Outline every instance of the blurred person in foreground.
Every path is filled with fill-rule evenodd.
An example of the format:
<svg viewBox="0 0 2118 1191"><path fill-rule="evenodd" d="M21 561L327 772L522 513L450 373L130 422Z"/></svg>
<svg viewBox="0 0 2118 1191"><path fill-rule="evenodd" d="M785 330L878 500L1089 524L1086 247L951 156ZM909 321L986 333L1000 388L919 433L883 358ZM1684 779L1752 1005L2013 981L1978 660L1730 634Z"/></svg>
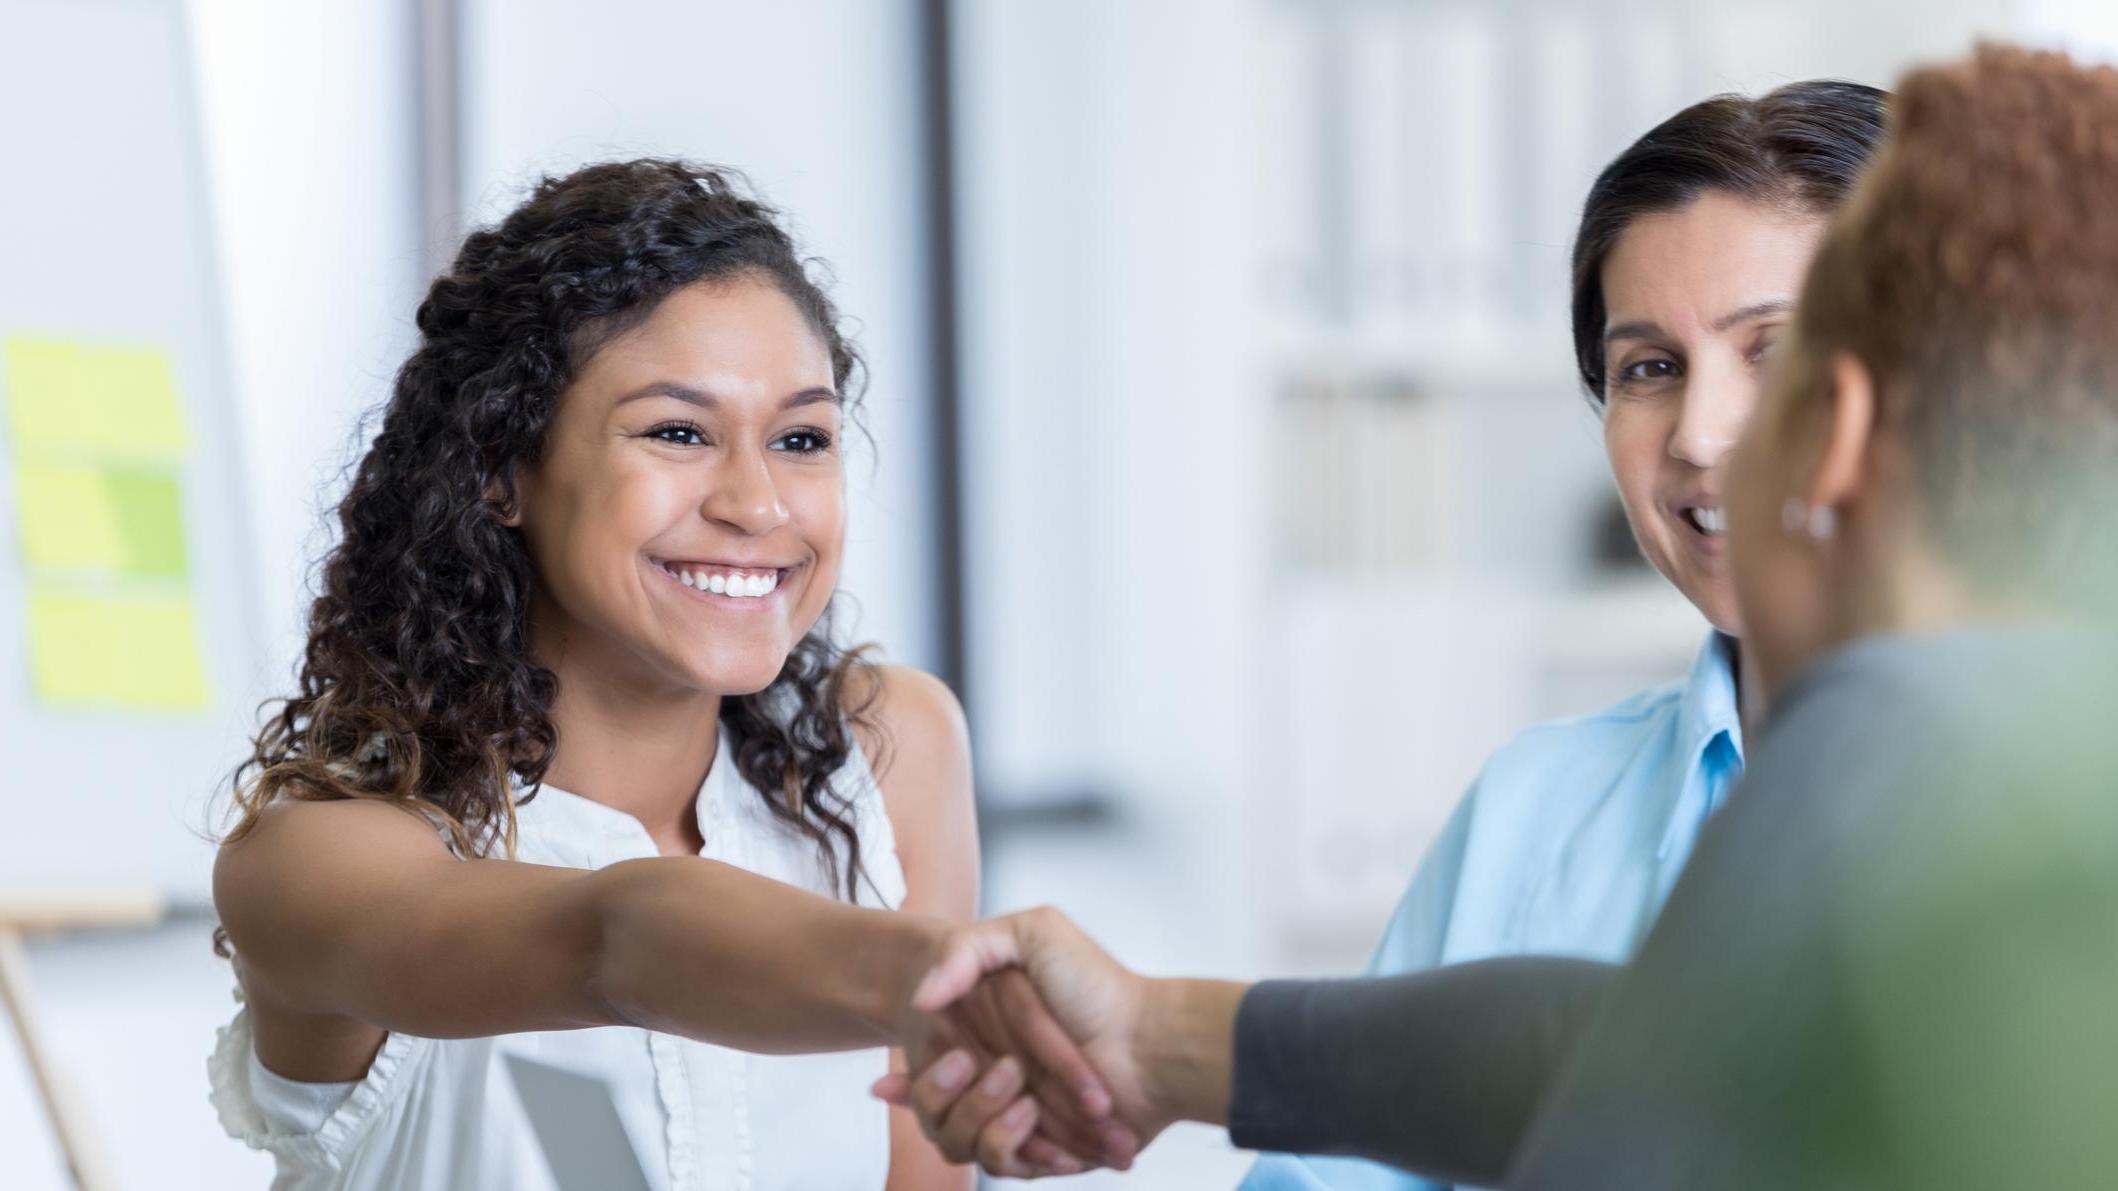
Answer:
<svg viewBox="0 0 2118 1191"><path fill-rule="evenodd" d="M1522 956L1360 981L1256 984L1145 979L1129 973L1051 910L997 920L961 938L927 993L934 1004L986 972L1021 966L1101 1071L1144 1140L1177 1118L1226 1123L1241 1146L1362 1155L1438 1177L1524 1188L2105 1186L2118 1163L2118 728L2118 575L2118 203L2118 70L2080 67L2061 55L1986 45L1967 61L1911 73L1898 90L1885 147L1826 236L1764 406L1737 453L1728 489L1733 578L1769 708L1741 794L1712 823L1633 964ZM946 1153L974 1147L1005 1170L1011 1141L984 1106L933 1087L928 1070L879 1089L915 1105Z"/></svg>

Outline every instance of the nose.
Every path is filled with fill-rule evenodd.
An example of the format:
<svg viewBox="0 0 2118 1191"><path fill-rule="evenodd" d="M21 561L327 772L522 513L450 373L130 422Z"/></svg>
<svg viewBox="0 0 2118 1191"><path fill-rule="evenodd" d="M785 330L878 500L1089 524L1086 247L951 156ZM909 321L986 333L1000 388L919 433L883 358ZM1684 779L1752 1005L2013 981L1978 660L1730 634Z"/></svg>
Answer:
<svg viewBox="0 0 2118 1191"><path fill-rule="evenodd" d="M1710 469L1721 461L1739 437L1750 416L1757 399L1758 387L1755 376L1747 369L1723 368L1695 368L1684 390L1679 418L1669 441L1669 454L1702 469Z"/></svg>
<svg viewBox="0 0 2118 1191"><path fill-rule="evenodd" d="M746 535L762 534L787 523L790 515L778 492L769 461L762 450L731 452L723 465L715 470L700 508L701 516Z"/></svg>

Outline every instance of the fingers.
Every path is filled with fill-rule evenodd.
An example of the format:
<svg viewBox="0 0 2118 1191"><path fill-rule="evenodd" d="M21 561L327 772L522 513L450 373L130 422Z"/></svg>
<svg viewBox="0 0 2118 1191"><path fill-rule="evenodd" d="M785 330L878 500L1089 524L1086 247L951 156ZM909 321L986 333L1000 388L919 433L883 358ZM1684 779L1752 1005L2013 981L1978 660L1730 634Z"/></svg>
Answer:
<svg viewBox="0 0 2118 1191"><path fill-rule="evenodd" d="M1107 1086L1077 1045L1056 1020L1028 976L1017 968L993 974L987 981L1018 1050L1037 1068L1072 1094L1083 1115L1092 1121L1107 1118L1114 1104Z"/></svg>
<svg viewBox="0 0 2118 1191"><path fill-rule="evenodd" d="M1013 1053L1023 1058L1029 1092L1040 1104L1038 1132L1085 1163L1128 1160L1138 1145L1112 1144L1103 1127L1113 1103L1102 1081L1065 1031L1052 1019L1029 977L1019 969L1009 968L989 976L951 1013L962 1012L964 1025L994 1053Z"/></svg>
<svg viewBox="0 0 2118 1191"><path fill-rule="evenodd" d="M976 1160L987 1173L998 1177L1027 1178L1084 1173L1088 1166L1035 1132L1040 1119L1039 1106L1035 1100L1024 1096L1009 1104L977 1130L974 1145Z"/></svg>
<svg viewBox="0 0 2118 1191"><path fill-rule="evenodd" d="M1100 1129L1103 1142L1100 1158L1104 1164L1120 1172L1129 1171L1142 1149L1142 1142L1138 1134L1129 1124L1116 1120L1109 1120L1101 1123Z"/></svg>
<svg viewBox="0 0 2118 1191"><path fill-rule="evenodd" d="M1020 969L1006 969L985 978L973 992L948 1009L948 1019L961 1036L989 1055L1014 1054L1022 1063L1026 1087L1039 1103L1039 1131L1062 1148L1071 1152L1084 1162L1099 1161L1107 1147L1096 1122L1075 1104L1076 1093L1062 1082L1054 1079L1028 1054L995 992L1000 982L1012 983L1024 990L1028 1003L1043 1008Z"/></svg>
<svg viewBox="0 0 2118 1191"><path fill-rule="evenodd" d="M976 1157L982 1164L993 1165L996 1153L1002 1166L1012 1163L1015 1150L1034 1127L1036 1115L1033 1102L1025 1126L1017 1128L1025 1114L1017 1102L1026 1101L1024 1073L1020 1061L1010 1055L991 1066L967 1093L959 1098L942 1120L938 1143L946 1154L956 1149ZM996 1132L991 1126L998 1126L997 1135L1006 1139L1006 1145L996 1148L987 1134Z"/></svg>
<svg viewBox="0 0 2118 1191"><path fill-rule="evenodd" d="M1037 1105L1033 1100L1022 1098L1009 1105L978 1132L974 1140L976 1160L987 1173L997 1177L1034 1178L1043 1173L1017 1157L1017 1150L1029 1137L1037 1122Z"/></svg>
<svg viewBox="0 0 2118 1191"><path fill-rule="evenodd" d="M1063 1176L1083 1173L1090 1169L1090 1165L1054 1143L1041 1132L1034 1132L1018 1149L1018 1161L1032 1169L1046 1175Z"/></svg>
<svg viewBox="0 0 2118 1191"><path fill-rule="evenodd" d="M968 1085L976 1069L975 1061L968 1051L957 1049L949 1052L911 1080L909 1091L910 1106L918 1115L926 1132L937 1143L941 1142L940 1127ZM955 1152L944 1151L951 1161L966 1162L967 1146Z"/></svg>
<svg viewBox="0 0 2118 1191"><path fill-rule="evenodd" d="M897 1073L876 1081L876 1094L915 1111L926 1134L950 1162L978 1162L992 1174L1010 1177L1081 1173L1103 1146L1092 1128L1085 1132L1086 1140L1068 1144L1044 1137L1025 1157L1017 1153L1038 1129L1040 1115L1033 1100L1021 1095L1025 1085L1022 1063L1010 1055L978 1074L977 1061L967 1050L953 1050L915 1078Z"/></svg>

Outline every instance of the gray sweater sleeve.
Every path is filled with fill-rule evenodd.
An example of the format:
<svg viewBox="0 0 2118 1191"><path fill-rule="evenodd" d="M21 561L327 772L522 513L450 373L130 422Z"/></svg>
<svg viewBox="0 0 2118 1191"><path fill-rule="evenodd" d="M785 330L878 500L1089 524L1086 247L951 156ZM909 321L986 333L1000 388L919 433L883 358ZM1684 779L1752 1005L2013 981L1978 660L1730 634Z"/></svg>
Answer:
<svg viewBox="0 0 2118 1191"><path fill-rule="evenodd" d="M1355 1156L1389 1163L1431 1178L1485 1185L1498 1184L1539 1103L1619 968L1600 962L1538 956L1495 959L1382 978L1258 984L1245 996L1238 1011L1229 1128L1233 1141L1243 1148Z"/></svg>

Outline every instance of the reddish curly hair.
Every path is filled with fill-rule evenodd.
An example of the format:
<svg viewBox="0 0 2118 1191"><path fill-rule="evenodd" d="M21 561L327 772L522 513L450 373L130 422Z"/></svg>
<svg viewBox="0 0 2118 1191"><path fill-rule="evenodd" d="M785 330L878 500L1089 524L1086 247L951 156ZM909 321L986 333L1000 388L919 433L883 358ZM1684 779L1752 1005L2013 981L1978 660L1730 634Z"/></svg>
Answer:
<svg viewBox="0 0 2118 1191"><path fill-rule="evenodd" d="M1983 43L1966 61L1912 71L1895 90L1884 147L1827 234L1807 282L1796 324L1811 375L1835 351L1851 352L1876 376L1880 422L1910 450L1933 540L1986 590L2033 586L2048 595L2111 603L2105 583L2118 552L2118 520L2108 512L2118 474L2118 70L2080 65L2063 54Z"/></svg>

